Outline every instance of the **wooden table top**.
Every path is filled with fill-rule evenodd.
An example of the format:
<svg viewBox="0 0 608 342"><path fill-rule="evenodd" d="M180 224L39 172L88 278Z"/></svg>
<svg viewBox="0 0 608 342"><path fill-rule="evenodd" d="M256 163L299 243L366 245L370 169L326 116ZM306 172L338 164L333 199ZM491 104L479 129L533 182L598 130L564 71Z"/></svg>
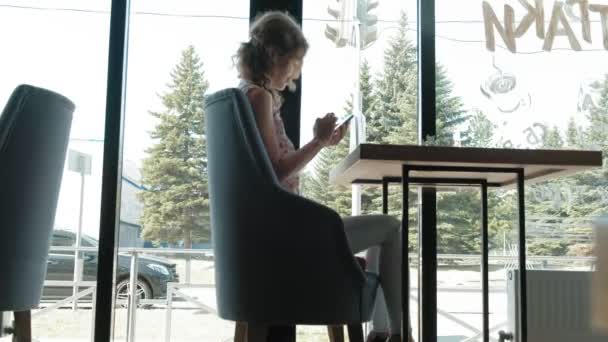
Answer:
<svg viewBox="0 0 608 342"><path fill-rule="evenodd" d="M433 146L405 145L361 144L334 168L330 172L330 183L346 185L353 183L371 183L379 181L384 177L390 177L401 178L402 164L415 165L497 168L523 168L525 177L527 183L543 181L572 174L602 166L602 151L560 150L508 149ZM486 179L491 186L507 187L516 183L516 174L512 173L484 172L461 172L411 171L410 177L439 178Z"/></svg>

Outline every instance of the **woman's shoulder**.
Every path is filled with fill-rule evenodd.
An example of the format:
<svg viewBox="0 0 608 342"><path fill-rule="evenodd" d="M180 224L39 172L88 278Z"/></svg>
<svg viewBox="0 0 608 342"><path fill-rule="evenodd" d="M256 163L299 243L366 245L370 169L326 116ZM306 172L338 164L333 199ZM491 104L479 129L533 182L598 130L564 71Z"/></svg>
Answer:
<svg viewBox="0 0 608 342"><path fill-rule="evenodd" d="M273 98L271 93L267 90L261 87L252 87L244 91L252 106L256 112L262 110L265 112L269 110L272 114L273 108Z"/></svg>
<svg viewBox="0 0 608 342"><path fill-rule="evenodd" d="M259 85L248 80L241 79L239 83L238 88L242 90L242 91L246 93L253 89L263 90L267 90L265 88L260 85Z"/></svg>
<svg viewBox="0 0 608 342"><path fill-rule="evenodd" d="M262 108L271 108L273 113L275 111L277 104L279 104L276 94L274 94L268 89L254 83L248 81L242 80L239 87L245 94L249 99L251 103L254 107L263 106Z"/></svg>
<svg viewBox="0 0 608 342"><path fill-rule="evenodd" d="M272 100L272 93L267 89L263 87L253 83L248 83L242 82L239 86L240 89L249 97L268 99Z"/></svg>

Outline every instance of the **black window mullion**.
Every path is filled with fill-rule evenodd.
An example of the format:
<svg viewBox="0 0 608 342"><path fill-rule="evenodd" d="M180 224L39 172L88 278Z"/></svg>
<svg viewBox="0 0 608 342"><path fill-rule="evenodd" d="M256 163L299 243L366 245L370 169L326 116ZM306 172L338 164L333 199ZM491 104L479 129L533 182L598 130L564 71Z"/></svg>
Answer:
<svg viewBox="0 0 608 342"><path fill-rule="evenodd" d="M295 92L283 91L284 102L281 111L282 118L285 126L286 133L297 149L300 145L300 129L301 107L301 77L296 82L297 88ZM267 11L274 10L286 11L295 18L298 23L302 26L303 8L303 0L250 0L250 22L259 14Z"/></svg>
<svg viewBox="0 0 608 342"><path fill-rule="evenodd" d="M97 294L96 292L94 338L95 342L107 342L111 341L113 313L113 283L115 272L116 256L115 252L119 214L121 165L122 137L124 118L125 75L128 33L128 17L130 5L130 0L113 0L111 7L109 50L107 80L106 107L102 183L99 243L99 258L97 276Z"/></svg>

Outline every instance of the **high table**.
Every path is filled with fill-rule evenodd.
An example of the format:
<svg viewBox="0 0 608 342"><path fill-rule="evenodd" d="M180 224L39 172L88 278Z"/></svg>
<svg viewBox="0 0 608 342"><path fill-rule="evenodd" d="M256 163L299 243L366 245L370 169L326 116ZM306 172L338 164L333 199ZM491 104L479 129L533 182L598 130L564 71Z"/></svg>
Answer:
<svg viewBox="0 0 608 342"><path fill-rule="evenodd" d="M423 188L442 186L477 186L481 187L482 225L482 266L483 326L483 341L489 341L488 232L487 197L489 187L517 189L518 204L520 292L519 331L519 341L527 341L527 317L525 232L524 185L547 180L602 166L602 153L598 151L469 148L437 146L361 144L353 151L330 172L330 182L337 184L382 184L382 194L383 213L388 214L388 183L401 183L403 197L402 220L402 294L409 294L409 262L403 262L408 259L408 197L410 185L423 186ZM437 336L436 326L436 208L434 204L431 209L433 234L421 234L423 283L425 272L431 272L426 284L420 286L422 303L431 303L430 307L423 305L421 309L423 324L433 328L428 330L423 330L422 341L435 341ZM402 312L409 314L409 295L402 295Z"/></svg>

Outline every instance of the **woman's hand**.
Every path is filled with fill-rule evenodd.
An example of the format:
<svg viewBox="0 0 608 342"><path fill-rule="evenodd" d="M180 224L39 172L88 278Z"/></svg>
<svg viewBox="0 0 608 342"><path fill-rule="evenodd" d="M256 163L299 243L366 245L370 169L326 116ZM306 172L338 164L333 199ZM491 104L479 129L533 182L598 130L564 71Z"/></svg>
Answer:
<svg viewBox="0 0 608 342"><path fill-rule="evenodd" d="M327 113L324 117L316 119L313 129L313 133L314 139L324 147L329 145L333 142L334 138L335 128L335 124L337 120L333 113Z"/></svg>
<svg viewBox="0 0 608 342"><path fill-rule="evenodd" d="M334 146L338 144L343 138L345 134L348 129L349 123L346 123L335 129L329 142L328 146Z"/></svg>

